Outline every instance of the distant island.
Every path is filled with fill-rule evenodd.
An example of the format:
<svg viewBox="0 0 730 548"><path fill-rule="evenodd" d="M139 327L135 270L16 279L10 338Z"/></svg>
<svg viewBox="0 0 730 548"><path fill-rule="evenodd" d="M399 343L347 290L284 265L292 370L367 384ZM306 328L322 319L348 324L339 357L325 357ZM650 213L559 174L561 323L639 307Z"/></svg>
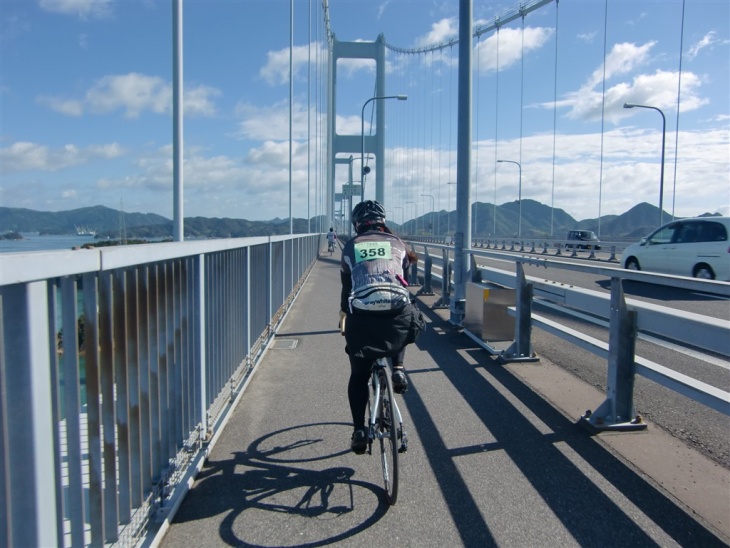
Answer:
<svg viewBox="0 0 730 548"><path fill-rule="evenodd" d="M565 239L569 230L592 230L604 241L635 241L658 227L660 216L658 207L642 202L621 215L607 215L597 219L576 220L561 209L556 209L533 200L522 200L521 205L517 200L500 205L478 202L472 205L472 237L476 239L516 237L519 230L523 238L540 238ZM95 206L59 212L47 212L18 208L0 207L0 239L22 239L22 232L52 235L86 234L94 237L94 246L116 245L123 243L172 240L173 221L157 214L129 213L102 206ZM238 238L289 234L290 224L288 219L275 219L268 221L251 221L243 219L188 217L183 220L184 239ZM456 212L442 210L427 213L400 224L390 217L387 224L400 235L443 237L453 234L457 225ZM325 218L320 216L309 219L298 218L292 219L293 233L298 234L328 229ZM665 211L662 217L665 223L673 218ZM348 226L336 226L337 230L345 232Z"/></svg>
<svg viewBox="0 0 730 548"><path fill-rule="evenodd" d="M5 240L21 240L26 239L20 233L12 231L8 232L7 232L0 234L0 239Z"/></svg>

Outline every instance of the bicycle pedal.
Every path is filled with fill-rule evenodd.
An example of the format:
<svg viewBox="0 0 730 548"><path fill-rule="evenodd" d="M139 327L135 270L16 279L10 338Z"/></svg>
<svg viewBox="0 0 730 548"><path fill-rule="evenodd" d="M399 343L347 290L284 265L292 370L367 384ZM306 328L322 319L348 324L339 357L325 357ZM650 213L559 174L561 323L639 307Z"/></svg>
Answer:
<svg viewBox="0 0 730 548"><path fill-rule="evenodd" d="M408 440L407 436L404 431L403 433L401 430L399 437L401 438L401 445L398 450L399 453L406 453L408 448Z"/></svg>

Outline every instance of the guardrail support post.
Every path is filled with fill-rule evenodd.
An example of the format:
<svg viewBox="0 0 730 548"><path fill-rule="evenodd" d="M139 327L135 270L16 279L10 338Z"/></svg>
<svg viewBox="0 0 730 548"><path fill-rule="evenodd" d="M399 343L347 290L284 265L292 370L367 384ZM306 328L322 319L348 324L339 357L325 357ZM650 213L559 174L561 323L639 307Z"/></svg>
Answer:
<svg viewBox="0 0 730 548"><path fill-rule="evenodd" d="M579 423L593 433L607 430L620 431L644 430L647 426L640 416L634 416L633 394L635 371L636 312L627 309L621 279L613 277L611 281L611 294L607 394L606 400L593 412L589 410L580 418Z"/></svg>
<svg viewBox="0 0 730 548"><path fill-rule="evenodd" d="M616 257L616 247L617 246L613 245L611 247L611 254L608 260L610 261L617 262L618 262L618 259Z"/></svg>
<svg viewBox="0 0 730 548"><path fill-rule="evenodd" d="M418 279L418 267L416 262L411 265L411 272L409 278L409 285L415 287L420 286ZM414 246L411 247L415 254ZM427 248L424 246L425 250Z"/></svg>
<svg viewBox="0 0 730 548"><path fill-rule="evenodd" d="M425 256L424 261L424 284L422 289L418 291L418 295L425 295L430 296L435 294L432 290L432 259L428 251L428 247L424 247Z"/></svg>
<svg viewBox="0 0 730 548"><path fill-rule="evenodd" d="M539 361L539 359L533 351L531 345L531 328L532 324L531 313L532 295L533 285L526 282L523 266L521 262L516 262L516 308L517 316L515 324L515 337L513 342L508 349L501 352L499 356L500 363L519 362L530 362Z"/></svg>
<svg viewBox="0 0 730 548"><path fill-rule="evenodd" d="M449 261L448 251L444 248L443 252L442 267L442 284L441 297L433 306L434 309L445 308L450 308L450 291L451 269L451 265Z"/></svg>
<svg viewBox="0 0 730 548"><path fill-rule="evenodd" d="M482 280L482 274L476 262L476 257L472 254L470 255L471 269L471 281L475 283L480 283Z"/></svg>

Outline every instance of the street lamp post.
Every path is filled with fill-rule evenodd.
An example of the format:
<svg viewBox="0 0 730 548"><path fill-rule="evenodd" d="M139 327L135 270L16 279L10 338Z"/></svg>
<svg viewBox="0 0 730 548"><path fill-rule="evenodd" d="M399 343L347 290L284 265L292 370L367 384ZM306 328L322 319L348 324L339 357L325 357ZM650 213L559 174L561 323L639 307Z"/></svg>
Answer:
<svg viewBox="0 0 730 548"><path fill-rule="evenodd" d="M629 103L624 103L623 108L629 109L632 108L645 108L655 110L662 116L662 139L661 158L660 181L659 201L660 219L659 226L663 225L663 198L664 176L665 140L666 132L666 119L662 110L656 107L652 106Z"/></svg>
<svg viewBox="0 0 730 548"><path fill-rule="evenodd" d="M504 160L497 160L498 163L509 163L516 164L519 169L518 197L519 214L518 223L518 238L521 238L521 227L522 213L521 194L522 184L521 165L518 161Z"/></svg>
<svg viewBox="0 0 730 548"><path fill-rule="evenodd" d="M416 237L418 233L417 228L417 206L416 202L407 201L405 204L413 204L414 206L414 214L415 232Z"/></svg>
<svg viewBox="0 0 730 548"><path fill-rule="evenodd" d="M454 182L447 182L448 188L448 195L447 216L447 236L449 235L450 231L450 190L451 186L449 185L455 185L458 183Z"/></svg>
<svg viewBox="0 0 730 548"><path fill-rule="evenodd" d="M365 145L364 122L364 115L367 104L374 100L385 99L407 100L407 95L394 95L390 96L377 96L369 98L363 105L361 115L361 149L362 171L361 201L364 201L364 187L365 177L370 170L369 167L364 165Z"/></svg>
<svg viewBox="0 0 730 548"><path fill-rule="evenodd" d="M431 220L432 218L431 224L432 236L434 233L433 221L434 207L435 202L433 196L429 194L422 194L419 196L423 197L427 197L431 198L432 205L431 210Z"/></svg>

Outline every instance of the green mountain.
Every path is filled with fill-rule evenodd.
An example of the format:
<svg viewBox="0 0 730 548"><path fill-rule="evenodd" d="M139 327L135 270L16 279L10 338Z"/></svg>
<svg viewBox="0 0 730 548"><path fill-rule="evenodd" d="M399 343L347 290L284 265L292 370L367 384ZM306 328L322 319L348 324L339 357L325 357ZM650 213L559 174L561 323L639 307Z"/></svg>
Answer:
<svg viewBox="0 0 730 548"><path fill-rule="evenodd" d="M472 236L477 239L485 238L516 237L519 232L525 238L565 238L569 230L578 229L593 230L604 240L637 240L659 226L659 209L647 203L638 204L622 215L609 215L596 219L578 221L561 209L555 209L534 200L522 200L521 209L518 201L510 202L494 207L494 204L478 202L472 205ZM115 240L120 239L163 239L172 237L172 220L155 214L128 213L101 206L97 206L59 212L44 212L27 209L0 207L0 234L11 232L37 232L43 234L72 234L81 229L95 232L98 238ZM220 238L278 235L290 233L289 220L277 218L269 221L249 221L244 219L189 217L183 223L186 238ZM399 234L442 237L455 232L457 228L456 211L428 212L401 225L390 220L388 224ZM295 218L292 222L294 233L304 233L317 230L322 217L315 217L310 220ZM666 211L663 216L664 223L672 219Z"/></svg>
<svg viewBox="0 0 730 548"><path fill-rule="evenodd" d="M0 207L0 233L11 231L20 232L38 232L42 234L74 234L80 229L98 233L112 231L118 233L122 225L128 229L170 223L168 219L155 214L125 213L103 206L90 207L58 212L44 212L27 209Z"/></svg>
<svg viewBox="0 0 730 548"><path fill-rule="evenodd" d="M521 205L517 200L500 205L495 208L494 204L478 202L472 205L472 238L481 239L521 236L525 238L548 238L561 239L566 237L568 231L576 229L593 230L604 240L621 239L636 240L646 235L659 225L659 209L647 203L640 204L621 215L606 215L599 219L591 219L578 221L561 209L552 208L534 200L524 199ZM433 214L427 213L405 223L401 232L409 234L443 236L454 233L456 229L456 211L447 212L443 210ZM665 223L671 220L671 216L665 212L663 218Z"/></svg>

